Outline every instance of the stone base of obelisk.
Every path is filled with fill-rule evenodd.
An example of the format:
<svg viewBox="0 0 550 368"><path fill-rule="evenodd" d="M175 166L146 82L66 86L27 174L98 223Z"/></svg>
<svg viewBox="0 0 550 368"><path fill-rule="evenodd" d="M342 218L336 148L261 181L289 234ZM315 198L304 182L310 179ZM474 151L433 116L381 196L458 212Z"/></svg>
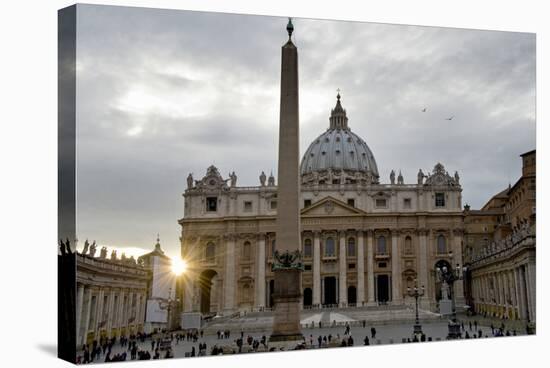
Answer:
<svg viewBox="0 0 550 368"><path fill-rule="evenodd" d="M273 328L272 333L269 339L269 343L276 342L290 342L295 341L298 343L303 340L303 336L301 332L300 317L301 289L301 279L300 275L301 271L296 269L289 269L287 270L276 270L274 284L275 288L273 297L275 305Z"/></svg>

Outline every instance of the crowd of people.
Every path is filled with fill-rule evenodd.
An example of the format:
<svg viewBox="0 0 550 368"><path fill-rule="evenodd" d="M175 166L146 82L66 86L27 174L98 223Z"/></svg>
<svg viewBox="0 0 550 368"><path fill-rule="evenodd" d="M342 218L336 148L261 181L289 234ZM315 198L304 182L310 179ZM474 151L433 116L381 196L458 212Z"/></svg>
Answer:
<svg viewBox="0 0 550 368"><path fill-rule="evenodd" d="M176 338L178 342L184 339L195 342L198 340L199 332L195 331L193 332L181 333L176 335L172 334L169 335L169 346L162 346L163 339L159 336L155 337L152 333L148 334L140 333L128 336L123 335L118 338L118 343L122 351L112 355L112 350L117 341L116 337L110 338L102 337L99 341L95 340L90 344L83 344L81 354L77 355L76 364L87 364L100 361L109 362L125 361L129 358L131 360L145 360L166 358L173 358L172 342ZM141 348L137 342L145 343L146 339L151 339L151 351ZM165 330L161 333L166 336ZM206 344L204 344L204 350L206 350ZM202 330L199 335L202 337ZM162 355L161 350L165 350Z"/></svg>
<svg viewBox="0 0 550 368"><path fill-rule="evenodd" d="M228 341L212 345L209 350L202 330L193 330L167 334L164 330L157 334L141 334L111 338L102 338L98 341L94 340L91 344L85 344L77 358L77 364L85 364L102 361L111 362L133 360L165 359L174 357L174 345L187 342L191 343L190 349L184 353L186 357L268 351L275 351L274 347L269 347L266 335L255 338L241 330L237 338L231 340L231 333L229 329L215 331L217 339ZM296 344L295 349L304 349L355 346L355 340L351 333L351 325L347 322L343 327L343 334L338 333L334 334L330 333L326 335L320 334L316 337L312 334L304 335L303 341ZM500 326L490 325L490 331L486 328L486 333L481 329L476 320L466 323L460 321L461 337L465 339L488 337L515 336L519 333L514 329L506 329L503 322ZM378 330L372 325L368 330L366 324L363 320L360 325L366 332L363 339L363 345L370 345L372 341L380 345L380 340L376 340ZM403 338L401 342L417 342L432 341L432 337L427 337L425 333L421 333L408 338ZM111 353L116 343L120 346L116 354ZM144 347L146 340L150 340L150 349ZM198 350L195 345L199 341Z"/></svg>

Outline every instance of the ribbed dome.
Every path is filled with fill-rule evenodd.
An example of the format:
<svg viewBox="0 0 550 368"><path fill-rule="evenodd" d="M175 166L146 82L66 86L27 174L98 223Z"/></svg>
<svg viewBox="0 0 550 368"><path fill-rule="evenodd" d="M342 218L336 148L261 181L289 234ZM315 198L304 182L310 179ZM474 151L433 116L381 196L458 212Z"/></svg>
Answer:
<svg viewBox="0 0 550 368"><path fill-rule="evenodd" d="M300 169L301 175L307 175L316 172L324 172L330 169L336 172L343 170L352 173L369 174L373 182L377 182L379 175L376 162L374 156L365 141L351 131L348 126L346 112L342 107L340 103L340 96L338 93L336 107L331 111L330 124L329 129L312 142L306 151L302 159Z"/></svg>

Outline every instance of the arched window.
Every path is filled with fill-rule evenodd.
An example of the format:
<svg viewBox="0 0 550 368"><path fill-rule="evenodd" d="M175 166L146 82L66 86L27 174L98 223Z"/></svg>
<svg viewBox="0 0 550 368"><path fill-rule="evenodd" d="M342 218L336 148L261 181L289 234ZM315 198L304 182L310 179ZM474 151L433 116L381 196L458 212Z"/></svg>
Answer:
<svg viewBox="0 0 550 368"><path fill-rule="evenodd" d="M312 256L312 243L311 239L307 238L304 242L304 258L311 258Z"/></svg>
<svg viewBox="0 0 550 368"><path fill-rule="evenodd" d="M387 254L386 242L386 238L384 236L380 236L378 239L377 246L377 253L380 254Z"/></svg>
<svg viewBox="0 0 550 368"><path fill-rule="evenodd" d="M248 260L250 259L251 255L251 243L248 241L246 241L243 245L243 259Z"/></svg>
<svg viewBox="0 0 550 368"><path fill-rule="evenodd" d="M412 240L410 236L407 236L405 239L405 245L404 250L405 248L405 254L411 254L413 253L412 246Z"/></svg>
<svg viewBox="0 0 550 368"><path fill-rule="evenodd" d="M446 240L444 236L443 235L439 235L437 238L437 253L440 254L445 254L447 253Z"/></svg>
<svg viewBox="0 0 550 368"><path fill-rule="evenodd" d="M325 249L324 255L330 257L335 256L335 243L333 238L331 237L330 237L326 239L325 244Z"/></svg>
<svg viewBox="0 0 550 368"><path fill-rule="evenodd" d="M351 237L348 240L348 244L347 253L348 257L355 257L356 255L356 249L355 242L355 238Z"/></svg>
<svg viewBox="0 0 550 368"><path fill-rule="evenodd" d="M209 262L214 262L215 260L215 254L216 252L214 243L208 243L206 247L205 256L205 260Z"/></svg>

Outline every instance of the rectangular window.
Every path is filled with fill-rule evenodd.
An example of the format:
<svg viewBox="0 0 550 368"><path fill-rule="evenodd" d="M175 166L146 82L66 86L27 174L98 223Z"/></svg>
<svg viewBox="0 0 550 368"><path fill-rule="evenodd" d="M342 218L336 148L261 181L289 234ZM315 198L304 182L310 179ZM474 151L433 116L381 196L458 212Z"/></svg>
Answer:
<svg viewBox="0 0 550 368"><path fill-rule="evenodd" d="M250 201L245 201L244 204L244 211L247 212L251 212L252 210L252 202Z"/></svg>
<svg viewBox="0 0 550 368"><path fill-rule="evenodd" d="M355 207L355 200L351 198L347 200L347 204L352 207Z"/></svg>
<svg viewBox="0 0 550 368"><path fill-rule="evenodd" d="M405 198L403 204L404 202L404 209L411 209L411 198Z"/></svg>
<svg viewBox="0 0 550 368"><path fill-rule="evenodd" d="M438 207L445 207L445 193L435 193L435 206Z"/></svg>
<svg viewBox="0 0 550 368"><path fill-rule="evenodd" d="M349 269L352 270L356 268L356 267L355 263L350 263L348 266Z"/></svg>
<svg viewBox="0 0 550 368"><path fill-rule="evenodd" d="M311 200L309 199L305 199L304 202L304 208L306 208L310 206L311 206Z"/></svg>
<svg viewBox="0 0 550 368"><path fill-rule="evenodd" d="M375 206L378 208L386 208L387 204L387 203L386 199L376 199L375 202Z"/></svg>
<svg viewBox="0 0 550 368"><path fill-rule="evenodd" d="M206 200L206 211L211 212L216 212L217 210L217 197L207 197Z"/></svg>
<svg viewBox="0 0 550 368"><path fill-rule="evenodd" d="M304 270L306 271L310 271L312 270L312 266L311 264L308 264L304 265Z"/></svg>
<svg viewBox="0 0 550 368"><path fill-rule="evenodd" d="M271 210L276 210L277 208L277 202L276 200L272 200L270 203L270 206Z"/></svg>
<svg viewBox="0 0 550 368"><path fill-rule="evenodd" d="M386 262L379 262L378 265L379 268L386 268L387 266Z"/></svg>

